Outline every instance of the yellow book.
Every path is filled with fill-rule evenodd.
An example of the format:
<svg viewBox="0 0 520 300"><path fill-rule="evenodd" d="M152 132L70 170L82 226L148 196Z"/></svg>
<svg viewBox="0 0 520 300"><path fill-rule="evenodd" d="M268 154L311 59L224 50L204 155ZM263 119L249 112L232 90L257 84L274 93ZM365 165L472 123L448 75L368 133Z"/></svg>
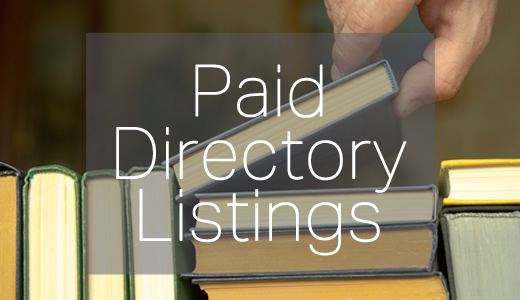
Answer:
<svg viewBox="0 0 520 300"><path fill-rule="evenodd" d="M21 206L21 189L24 177L22 172L6 164L0 162L0 258L0 299L11 300L19 299L21 294L21 252Z"/></svg>
<svg viewBox="0 0 520 300"><path fill-rule="evenodd" d="M357 299L361 300L380 299L419 299L444 300L448 298L445 286L439 274L430 274L432 275L411 276L371 277L347 278L303 279L241 281L217 282L200 282L201 288L206 291L210 300L236 300L240 299L257 300L269 299L274 300L285 300L289 299L308 300L328 299L330 300Z"/></svg>
<svg viewBox="0 0 520 300"><path fill-rule="evenodd" d="M486 205L509 204L520 204L520 159L463 159L461 160L449 160L441 162L441 183L444 196L444 205Z"/></svg>

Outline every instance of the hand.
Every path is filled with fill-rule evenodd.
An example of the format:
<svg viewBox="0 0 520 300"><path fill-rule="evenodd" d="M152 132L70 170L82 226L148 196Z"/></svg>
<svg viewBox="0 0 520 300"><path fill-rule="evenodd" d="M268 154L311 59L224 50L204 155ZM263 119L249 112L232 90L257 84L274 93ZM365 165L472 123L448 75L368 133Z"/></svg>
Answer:
<svg viewBox="0 0 520 300"><path fill-rule="evenodd" d="M345 35L337 34L333 50L332 78L335 80L365 65L384 58L379 47L384 36L394 30L407 16L414 6L418 7L419 15L426 28L436 36L433 42L425 49L422 60L410 68L401 81L400 92L393 103L394 111L398 116L405 117L421 106L434 101L446 100L454 96L475 61L485 48L490 40L496 8L497 0L354 0L325 0L328 15L334 27L334 33L358 33L354 35ZM433 79L435 84L434 91L431 86Z"/></svg>

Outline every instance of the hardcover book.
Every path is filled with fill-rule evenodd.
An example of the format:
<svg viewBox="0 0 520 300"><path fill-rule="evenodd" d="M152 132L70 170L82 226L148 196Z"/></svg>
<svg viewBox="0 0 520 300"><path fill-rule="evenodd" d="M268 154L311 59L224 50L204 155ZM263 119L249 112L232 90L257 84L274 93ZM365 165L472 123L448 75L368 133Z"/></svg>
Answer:
<svg viewBox="0 0 520 300"><path fill-rule="evenodd" d="M313 274L346 274L408 272L431 272L437 246L436 215L437 192L435 186L410 188L393 188L390 192L398 192L405 196L407 191L413 195L422 211L415 220L406 219L402 222L392 214L397 212L393 208L385 213L381 212L380 236L374 241L366 244L353 239L353 233L360 239L369 239L375 236L375 226L358 223L347 222L341 226L341 232L338 234L337 223L333 226L325 222L313 229L317 236L328 237L337 234L336 238L321 241L314 237L304 222L299 230L299 241L296 240L295 211L290 209L289 214L276 212L277 219L273 224L281 223L280 227L272 227L272 240L269 240L269 229L264 227L257 230L251 228L248 220L243 221L247 229L242 228L234 233L228 229L222 230L220 238L207 244L194 238L195 233L198 238L213 239L217 234L216 229L200 228L190 232L187 237L191 239L195 247L196 266L192 273L183 274L187 278L207 278L249 276ZM302 197L304 191L266 193L269 196ZM322 200L335 194L332 189L311 195ZM316 251L327 253L339 248L333 255L324 256L316 254L310 248L311 244ZM337 190L342 194L367 192L363 190ZM248 238L248 242L237 242L234 236L237 232L241 239ZM292 220L292 228L283 222L285 218ZM373 198L379 197L388 200L385 195L374 193ZM363 217L370 220L365 210ZM338 220L336 215L333 219Z"/></svg>
<svg viewBox="0 0 520 300"><path fill-rule="evenodd" d="M2 299L12 300L21 298L22 276L22 194L24 174L23 172L7 164L0 162L0 242L0 277L0 295L2 295Z"/></svg>
<svg viewBox="0 0 520 300"><path fill-rule="evenodd" d="M443 161L441 165L441 179L445 196L444 205L486 205L509 204L520 204L520 159L467 159L465 160L453 160Z"/></svg>
<svg viewBox="0 0 520 300"><path fill-rule="evenodd" d="M267 274L295 274L304 273L313 274L344 273L348 274L368 272L373 273L404 272L426 272L431 271L437 245L437 233L434 223L421 225L381 226L380 235L376 241L369 243L362 243L352 239L350 230L353 230L358 238L369 239L375 236L375 230L362 228L358 229L350 227L344 228L341 232L341 237L327 241L319 241L307 231L301 230L299 241L295 241L295 230L277 231L272 240L268 241L268 235L264 232L259 237L259 241L254 241L254 232L242 232L240 238L249 238L249 242L237 242L231 234L223 233L219 240L212 243L204 243L193 240L196 256L196 267L193 273L185 274L189 277L216 277L250 275L261 276ZM327 256L321 256L313 253L310 248L310 244L319 252L328 253L336 249L339 238L342 242L339 251L333 255ZM323 237L330 237L335 231L327 228L322 230L315 229L316 234ZM215 237L214 233L201 233L197 236L206 238Z"/></svg>
<svg viewBox="0 0 520 300"><path fill-rule="evenodd" d="M445 300L450 298L443 274L439 273L391 274L341 275L301 276L268 276L261 278L240 277L234 278L200 279L194 279L193 282L200 285L208 294L210 300L236 300L241 299L262 300L266 298L277 300L293 299L306 300L323 299L336 300L350 299L354 300L403 299L420 299Z"/></svg>
<svg viewBox="0 0 520 300"><path fill-rule="evenodd" d="M520 246L520 206L462 206L445 208L440 215L440 221L443 238L448 270L448 278L452 299L457 300L469 299L473 300L484 299L517 299L520 292L520 280L517 273L520 268L520 256L517 251Z"/></svg>
<svg viewBox="0 0 520 300"><path fill-rule="evenodd" d="M358 216L375 222L380 225L426 223L435 219L438 190L435 185L428 186L400 187L391 187L384 193L375 193L373 188L349 188L278 191L260 191L256 196L254 192L247 192L235 193L236 202L247 205L236 209L235 228L239 230L253 230L257 221L259 228L265 229L269 228L269 205L275 206L285 202L294 203L298 209L298 224L303 227L308 227L308 217L312 208L316 205L325 202L339 204L343 207L341 214L342 225L351 226L357 223L351 216L351 207L360 202L369 202L377 206L379 213L368 207L359 207L357 211ZM213 207L205 205L198 208L197 216L201 219L217 222L224 231L233 229L233 207L226 205L233 200L233 193L201 193L194 196L201 203L213 203L218 207L218 211ZM321 208L313 211L312 218L312 227L337 227L338 217L337 212L331 208ZM294 228L295 224L294 212L293 208L286 206L280 206L272 216L272 225L278 228ZM195 230L214 230L215 228L211 223L197 221ZM255 217L255 206L258 202L258 218Z"/></svg>
<svg viewBox="0 0 520 300"><path fill-rule="evenodd" d="M85 299L129 299L127 271L128 255L127 257L126 223L124 219L124 195L125 181L116 179L116 170L98 170L86 172L81 179L82 195L83 229L83 274Z"/></svg>
<svg viewBox="0 0 520 300"><path fill-rule="evenodd" d="M24 277L24 290L23 295L25 299L82 299L83 274L82 269L82 244L81 201L79 179L76 173L64 167L52 165L36 167L29 170L25 179L23 213Z"/></svg>
<svg viewBox="0 0 520 300"><path fill-rule="evenodd" d="M188 241L183 243L179 241L178 225L179 205L174 199L177 189L173 182L173 171L157 165L148 175L139 179L128 179L126 189L126 207L127 233L129 260L129 287L131 299L199 299L203 294L198 287L191 284L188 280L180 278L180 273L192 267L193 263L193 254ZM145 172L147 168L133 167L126 176L136 176ZM170 179L165 179L165 171L169 172ZM182 218L188 222L184 224L189 226L189 218ZM142 203L141 200L140 193L142 193Z"/></svg>
<svg viewBox="0 0 520 300"><path fill-rule="evenodd" d="M398 93L398 86L387 61L383 60L353 73L323 87L324 112L322 117L300 118L294 114L289 103L281 106L279 116L277 108L269 112L264 116L259 116L212 138L183 151L169 160L167 164L173 166L179 186L183 191L183 196L177 196L178 201L194 203L193 195L200 192L247 191L264 187L270 190L308 188L313 186L322 187L324 182L317 180L310 182L306 180L296 181L289 178L287 174L287 145L280 143L287 139L287 132L291 131L291 140L304 142L302 144L291 148L292 167L295 173L310 175L303 178L311 178L306 154L316 141L323 140L334 140L348 155L354 140L375 140L382 144L388 152L398 149L400 140L400 123L393 113L390 100ZM214 164L210 167L213 176L222 176L235 169L233 176L224 181L212 180L205 171L203 162L206 146L217 140L223 140L233 145L237 160ZM319 96L318 90L294 100L294 108L302 114L310 114L316 109ZM322 152L313 159L313 165L325 169L335 162L338 154L331 151ZM244 172L244 163L253 174L268 174L274 164L278 167L272 178L261 182L253 180ZM223 158L231 155L229 147L220 144L216 144L211 147L211 157ZM251 147L245 162L242 158L248 145L257 140L268 141L275 149L274 154L268 146ZM182 153L182 175L181 177L181 154ZM352 128L362 128L362 130L352 130Z"/></svg>

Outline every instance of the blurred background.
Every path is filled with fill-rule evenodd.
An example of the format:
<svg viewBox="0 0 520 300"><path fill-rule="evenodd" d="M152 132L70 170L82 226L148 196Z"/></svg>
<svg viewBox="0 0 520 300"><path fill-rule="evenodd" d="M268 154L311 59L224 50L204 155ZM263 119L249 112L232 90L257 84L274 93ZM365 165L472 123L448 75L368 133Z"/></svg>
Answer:
<svg viewBox="0 0 520 300"><path fill-rule="evenodd" d="M195 0L191 1L147 1L123 0L65 1L61 0L39 1L0 1L0 160L25 170L37 165L58 163L82 173L85 169L85 53L86 32L332 32L332 27L328 20L323 2L318 0L236 1ZM441 160L457 158L495 158L520 157L520 101L517 90L519 84L520 20L517 15L520 3L515 1L501 1L498 5L492 39L487 49L477 61L457 95L451 100L436 104L436 137L435 150L437 167ZM396 32L426 32L415 9Z"/></svg>

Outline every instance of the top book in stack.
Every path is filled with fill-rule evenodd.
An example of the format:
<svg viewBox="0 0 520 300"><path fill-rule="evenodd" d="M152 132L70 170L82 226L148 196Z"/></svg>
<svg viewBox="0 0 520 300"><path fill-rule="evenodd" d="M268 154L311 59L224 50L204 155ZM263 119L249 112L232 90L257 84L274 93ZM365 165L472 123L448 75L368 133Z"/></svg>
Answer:
<svg viewBox="0 0 520 300"><path fill-rule="evenodd" d="M441 165L441 184L442 182L445 197L444 202L445 205L487 205L510 204L520 204L520 159L466 159L464 160L453 160L443 161Z"/></svg>

